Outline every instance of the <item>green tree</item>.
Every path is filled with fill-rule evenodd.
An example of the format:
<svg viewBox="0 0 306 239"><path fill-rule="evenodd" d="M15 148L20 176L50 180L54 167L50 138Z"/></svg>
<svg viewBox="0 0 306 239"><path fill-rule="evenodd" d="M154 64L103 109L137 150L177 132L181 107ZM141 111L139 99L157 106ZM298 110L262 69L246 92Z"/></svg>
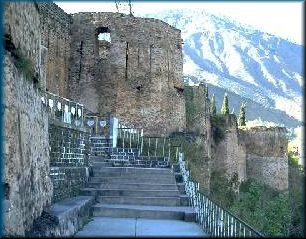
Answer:
<svg viewBox="0 0 306 239"><path fill-rule="evenodd" d="M239 118L238 123L239 121L239 126L246 126L245 110L246 106L244 103L242 103L240 109Z"/></svg>
<svg viewBox="0 0 306 239"><path fill-rule="evenodd" d="M211 102L211 112L212 116L215 116L216 114L216 108L215 95L213 94Z"/></svg>
<svg viewBox="0 0 306 239"><path fill-rule="evenodd" d="M228 97L226 92L224 95L223 103L221 109L221 114L225 115L229 114L229 110Z"/></svg>
<svg viewBox="0 0 306 239"><path fill-rule="evenodd" d="M207 100L209 95L208 94L208 87L206 83L205 88L205 97Z"/></svg>

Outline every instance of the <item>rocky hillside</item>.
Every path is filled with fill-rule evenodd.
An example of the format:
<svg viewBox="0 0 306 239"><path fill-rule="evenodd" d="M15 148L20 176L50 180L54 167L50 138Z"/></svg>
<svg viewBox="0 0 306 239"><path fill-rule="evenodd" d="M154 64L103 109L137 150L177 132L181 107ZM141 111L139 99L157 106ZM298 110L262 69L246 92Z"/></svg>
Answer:
<svg viewBox="0 0 306 239"><path fill-rule="evenodd" d="M290 127L295 127L301 124L302 116L301 111L302 107L303 69L303 53L304 47L273 35L256 30L224 17L219 17L203 11L187 10L170 10L152 14L146 14L145 17L152 17L160 19L182 30L184 61L184 73L186 82L190 84L205 80L209 85L210 91L216 93L218 103L222 101L224 90L229 93L230 102L237 113L241 101L246 101L248 108L248 121L259 117L263 120L275 122Z"/></svg>

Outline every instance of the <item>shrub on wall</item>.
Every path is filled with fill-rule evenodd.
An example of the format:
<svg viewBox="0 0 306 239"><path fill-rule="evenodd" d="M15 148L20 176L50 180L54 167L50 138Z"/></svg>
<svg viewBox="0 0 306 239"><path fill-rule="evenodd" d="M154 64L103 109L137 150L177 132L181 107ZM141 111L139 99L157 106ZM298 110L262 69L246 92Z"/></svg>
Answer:
<svg viewBox="0 0 306 239"><path fill-rule="evenodd" d="M34 75L34 65L31 59L24 55L20 49L16 49L12 51L12 55L14 59L14 63L19 72L23 73L26 79L31 81Z"/></svg>

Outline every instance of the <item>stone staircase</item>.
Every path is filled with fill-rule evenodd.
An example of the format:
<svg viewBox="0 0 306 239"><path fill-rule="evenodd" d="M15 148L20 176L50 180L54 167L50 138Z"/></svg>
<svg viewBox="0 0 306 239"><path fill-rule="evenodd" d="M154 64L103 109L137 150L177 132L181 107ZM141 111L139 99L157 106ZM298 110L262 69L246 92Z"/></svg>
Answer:
<svg viewBox="0 0 306 239"><path fill-rule="evenodd" d="M92 143L90 160L92 168L87 186L81 190L82 195L91 196L95 196L96 203L93 207L93 216L98 217L127 218L169 219L189 221L195 221L195 212L189 205L188 198L184 191L184 186L180 181L180 174L174 169L177 167L170 167L169 159L165 157L157 157L139 156L138 149L112 148L107 142L108 140L101 137L90 138Z"/></svg>

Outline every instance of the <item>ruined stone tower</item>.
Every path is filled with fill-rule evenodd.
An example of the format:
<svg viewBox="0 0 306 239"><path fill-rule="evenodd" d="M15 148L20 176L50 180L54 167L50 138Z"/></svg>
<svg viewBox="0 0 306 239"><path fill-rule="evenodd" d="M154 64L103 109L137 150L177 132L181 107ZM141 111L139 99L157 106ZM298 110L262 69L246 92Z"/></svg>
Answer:
<svg viewBox="0 0 306 239"><path fill-rule="evenodd" d="M119 13L78 13L71 15L65 13L54 4L41 3L40 7L41 15L43 43L48 50L47 76L50 71L54 75L47 78L47 86L48 90L61 95L83 103L90 111L103 115L114 114L123 120L132 123L134 126L144 128L146 133L162 135L175 131L182 131L185 127L185 107L183 91L183 63L181 31L160 20L145 18L137 18L133 16Z"/></svg>

